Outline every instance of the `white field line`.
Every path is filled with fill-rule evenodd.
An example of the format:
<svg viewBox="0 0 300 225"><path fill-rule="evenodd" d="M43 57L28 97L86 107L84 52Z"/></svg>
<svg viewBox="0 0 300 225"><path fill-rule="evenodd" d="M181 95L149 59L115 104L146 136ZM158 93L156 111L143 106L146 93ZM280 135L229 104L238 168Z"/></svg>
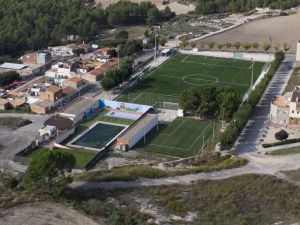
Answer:
<svg viewBox="0 0 300 225"><path fill-rule="evenodd" d="M186 59L189 58L190 55L188 55L183 59L181 60L181 64L183 61L184 63Z"/></svg>
<svg viewBox="0 0 300 225"><path fill-rule="evenodd" d="M172 136L185 122L185 120L184 120L178 125L177 126L170 134L163 133L160 135L169 136L169 137Z"/></svg>
<svg viewBox="0 0 300 225"><path fill-rule="evenodd" d="M249 70L249 67L242 67L234 66L226 65L216 64L202 63L189 61L185 61L182 63L187 63L194 64L203 65L213 67L213 66L220 67L231 68L242 69Z"/></svg>
<svg viewBox="0 0 300 225"><path fill-rule="evenodd" d="M161 96L172 97L180 97L180 95L172 95L160 94L148 92L142 92L146 94Z"/></svg>
<svg viewBox="0 0 300 225"><path fill-rule="evenodd" d="M141 93L135 98L130 102L132 103L137 99L143 94L143 92Z"/></svg>
<svg viewBox="0 0 300 225"><path fill-rule="evenodd" d="M208 143L212 140L213 140L212 136L213 138L213 134L212 133L206 141L204 145L203 146L203 150L205 148ZM216 136L216 130L218 130L221 126L221 124L220 124L215 127L215 131L214 132ZM199 151L199 154L202 150L201 148Z"/></svg>
<svg viewBox="0 0 300 225"><path fill-rule="evenodd" d="M237 83L231 82L219 81L219 79L217 77L213 76L214 77L217 79L217 83L222 83L236 85L244 86L248 87L248 85L247 84ZM194 80L205 81L212 82L212 80L197 78L186 78L189 80ZM156 76L168 77L180 79L183 79L184 77L171 76L167 75L158 75ZM201 75L207 76L211 76L213 75L203 74L198 74Z"/></svg>
<svg viewBox="0 0 300 225"><path fill-rule="evenodd" d="M152 146L167 148L172 149L182 150L180 151L184 150L185 151L189 151L189 149L182 148L174 147L164 145L152 144L148 144Z"/></svg>
<svg viewBox="0 0 300 225"><path fill-rule="evenodd" d="M189 147L189 149L191 149L193 145L197 142L200 137L202 137L203 134L207 128L210 124L209 122L205 127L201 133L200 135L199 133L199 135L192 143Z"/></svg>
<svg viewBox="0 0 300 225"><path fill-rule="evenodd" d="M226 62L230 61L233 62L237 62L237 59L231 59L225 60L209 57L211 58L208 58L206 57L207 60L215 61L219 62L218 61L222 62Z"/></svg>

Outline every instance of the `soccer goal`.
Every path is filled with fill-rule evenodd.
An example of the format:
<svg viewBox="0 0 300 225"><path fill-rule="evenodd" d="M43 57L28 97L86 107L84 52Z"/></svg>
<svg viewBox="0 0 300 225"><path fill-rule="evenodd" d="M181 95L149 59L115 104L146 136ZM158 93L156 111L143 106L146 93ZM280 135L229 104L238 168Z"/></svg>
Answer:
<svg viewBox="0 0 300 225"><path fill-rule="evenodd" d="M158 108L172 110L176 110L180 109L179 105L178 103L170 102L156 102L154 105L155 108Z"/></svg>

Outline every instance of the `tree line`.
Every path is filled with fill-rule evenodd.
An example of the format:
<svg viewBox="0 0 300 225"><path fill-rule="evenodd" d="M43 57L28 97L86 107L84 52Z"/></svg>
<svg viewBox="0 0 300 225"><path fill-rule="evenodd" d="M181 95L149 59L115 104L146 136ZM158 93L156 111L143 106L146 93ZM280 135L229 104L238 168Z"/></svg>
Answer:
<svg viewBox="0 0 300 225"><path fill-rule="evenodd" d="M107 91L112 89L130 78L130 74L132 73L132 66L133 62L131 58L127 57L125 57L121 60L120 64L120 68L114 68L106 72L102 80L101 81L101 85L103 89Z"/></svg>
<svg viewBox="0 0 300 225"><path fill-rule="evenodd" d="M252 10L256 8L257 7L268 7L274 9L282 9L282 10L294 7L299 5L300 4L300 0L196 0L197 4L198 3L195 9L195 13L200 14L222 13L225 12L247 12Z"/></svg>
<svg viewBox="0 0 300 225"><path fill-rule="evenodd" d="M101 29L117 25L126 25L143 23L154 24L161 21L170 19L174 15L168 7L164 10L159 11L155 5L149 2L135 3L128 1L122 1L115 4L111 4L107 9L103 9L100 5L95 6L94 2L90 0L14 0L8 1L4 0L0 0L0 56L6 55L17 56L23 52L29 50L35 50L47 47L49 45L56 45L67 41L68 37L72 36L79 42L91 40Z"/></svg>

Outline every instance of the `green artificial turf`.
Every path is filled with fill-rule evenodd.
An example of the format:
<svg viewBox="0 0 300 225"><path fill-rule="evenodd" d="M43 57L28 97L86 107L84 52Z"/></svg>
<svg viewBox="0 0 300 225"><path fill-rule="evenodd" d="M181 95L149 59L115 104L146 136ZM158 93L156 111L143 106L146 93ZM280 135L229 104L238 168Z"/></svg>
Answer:
<svg viewBox="0 0 300 225"><path fill-rule="evenodd" d="M205 121L187 118L178 118L170 124L160 124L157 131L157 127L153 128L146 136L145 143L143 138L133 149L139 151L151 153L160 154L178 157L188 157L192 156L197 153L202 149L203 143L206 144L208 140L212 138L213 130L213 126L216 131L218 124L213 125L212 121Z"/></svg>
<svg viewBox="0 0 300 225"><path fill-rule="evenodd" d="M145 72L145 77L142 81L119 97L115 100L121 101L160 106L161 102L169 102L178 103L181 92L186 89L192 86L205 86L209 85L220 86L228 86L233 88L240 93L243 94L250 88L252 69L251 70L252 62L244 60L230 59L220 58L201 56L178 54L165 62L153 71ZM254 62L254 83L262 71L264 66L264 62Z"/></svg>

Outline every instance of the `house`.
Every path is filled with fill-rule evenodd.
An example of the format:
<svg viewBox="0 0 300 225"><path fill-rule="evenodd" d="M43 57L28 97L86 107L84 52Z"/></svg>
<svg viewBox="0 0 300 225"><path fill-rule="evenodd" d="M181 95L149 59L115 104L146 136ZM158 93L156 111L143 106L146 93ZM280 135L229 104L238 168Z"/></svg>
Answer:
<svg viewBox="0 0 300 225"><path fill-rule="evenodd" d="M40 94L40 99L52 101L52 102L56 102L58 100L63 97L62 89L60 87L53 85L50 86L50 87L45 90L45 91Z"/></svg>
<svg viewBox="0 0 300 225"><path fill-rule="evenodd" d="M82 78L90 82L95 82L100 81L104 74L106 70L107 69L105 69L101 67L97 68L96 68L83 75Z"/></svg>
<svg viewBox="0 0 300 225"><path fill-rule="evenodd" d="M58 110L58 115L61 117L67 118L71 120L75 123L77 123L78 122L84 118L89 118L96 113L98 108L99 108L99 100L93 98L85 97L79 97L73 101L68 104L59 111Z"/></svg>
<svg viewBox="0 0 300 225"><path fill-rule="evenodd" d="M287 92L282 96L275 96L271 102L270 117L271 122L277 125L286 127L289 126L299 126L300 124L300 88L298 87L292 92Z"/></svg>
<svg viewBox="0 0 300 225"><path fill-rule="evenodd" d="M21 56L21 58L20 58L23 64L36 64L47 65L51 64L52 60L51 54L48 52L41 51L37 52L31 53Z"/></svg>
<svg viewBox="0 0 300 225"><path fill-rule="evenodd" d="M67 86L74 88L74 89L78 89L85 85L87 83L81 78L77 77L73 77L71 78L70 78L64 81L64 86L69 87Z"/></svg>

